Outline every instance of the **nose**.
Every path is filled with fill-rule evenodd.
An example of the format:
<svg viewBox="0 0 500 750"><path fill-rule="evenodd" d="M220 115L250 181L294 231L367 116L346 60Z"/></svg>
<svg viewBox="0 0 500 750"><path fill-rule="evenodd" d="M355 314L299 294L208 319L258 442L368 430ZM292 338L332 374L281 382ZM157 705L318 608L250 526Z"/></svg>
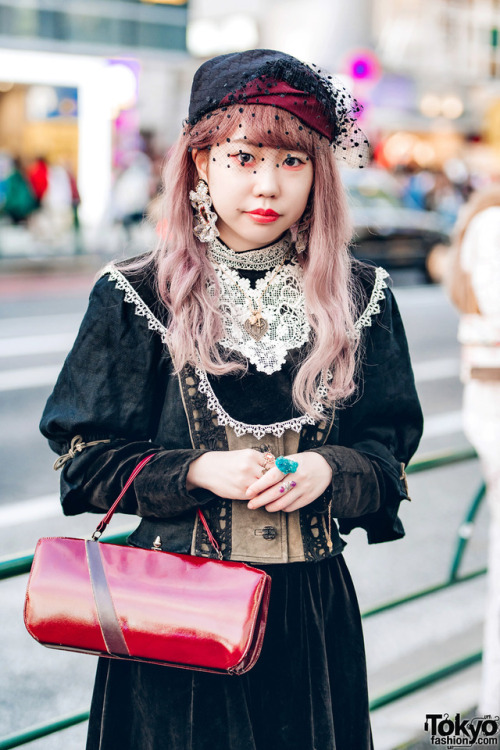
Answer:
<svg viewBox="0 0 500 750"><path fill-rule="evenodd" d="M258 168L254 175L253 192L254 196L273 197L277 197L279 193L279 169L274 165L263 163L259 170Z"/></svg>

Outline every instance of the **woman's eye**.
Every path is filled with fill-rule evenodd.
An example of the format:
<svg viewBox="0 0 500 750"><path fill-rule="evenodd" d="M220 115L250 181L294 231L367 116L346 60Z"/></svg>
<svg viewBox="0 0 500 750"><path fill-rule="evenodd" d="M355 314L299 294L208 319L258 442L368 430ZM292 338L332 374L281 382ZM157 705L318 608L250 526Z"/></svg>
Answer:
<svg viewBox="0 0 500 750"><path fill-rule="evenodd" d="M291 168L296 168L304 164L304 161L300 158L296 156L292 156L290 155L288 156L287 156L283 163L283 166Z"/></svg>
<svg viewBox="0 0 500 750"><path fill-rule="evenodd" d="M239 153L234 155L233 158L234 158L238 161L240 165L244 166L248 166L252 164L253 163L255 159L254 158L251 154L243 152L239 152Z"/></svg>

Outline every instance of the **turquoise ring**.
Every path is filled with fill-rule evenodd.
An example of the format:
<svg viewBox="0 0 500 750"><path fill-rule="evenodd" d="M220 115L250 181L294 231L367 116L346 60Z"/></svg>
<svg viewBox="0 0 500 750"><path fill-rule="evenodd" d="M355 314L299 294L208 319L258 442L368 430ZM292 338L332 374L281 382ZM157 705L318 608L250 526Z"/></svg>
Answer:
<svg viewBox="0 0 500 750"><path fill-rule="evenodd" d="M280 455L275 461L275 466L284 474L289 474L293 473L297 470L298 466L298 462L286 458Z"/></svg>

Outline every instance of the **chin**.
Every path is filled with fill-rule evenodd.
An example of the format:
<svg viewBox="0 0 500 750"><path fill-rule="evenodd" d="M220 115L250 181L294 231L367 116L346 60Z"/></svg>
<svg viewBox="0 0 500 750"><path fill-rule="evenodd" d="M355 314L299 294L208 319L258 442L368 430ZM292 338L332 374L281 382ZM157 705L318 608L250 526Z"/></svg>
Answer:
<svg viewBox="0 0 500 750"><path fill-rule="evenodd" d="M285 230L281 230L277 232L270 232L254 233L250 239L259 242L259 244L270 244L276 241L282 235Z"/></svg>
<svg viewBox="0 0 500 750"><path fill-rule="evenodd" d="M254 246L262 246L271 244L277 240L287 231L288 227L280 228L273 226L272 228L269 226L262 225L251 229L254 231L248 231L241 237L250 243L255 243Z"/></svg>
<svg viewBox="0 0 500 750"><path fill-rule="evenodd" d="M236 251L246 249L252 249L269 245L276 241L286 232L289 227L283 225L279 222L281 226L271 225L259 225L252 223L251 227L246 221L244 226L235 226L231 227L227 223L219 228L222 240Z"/></svg>

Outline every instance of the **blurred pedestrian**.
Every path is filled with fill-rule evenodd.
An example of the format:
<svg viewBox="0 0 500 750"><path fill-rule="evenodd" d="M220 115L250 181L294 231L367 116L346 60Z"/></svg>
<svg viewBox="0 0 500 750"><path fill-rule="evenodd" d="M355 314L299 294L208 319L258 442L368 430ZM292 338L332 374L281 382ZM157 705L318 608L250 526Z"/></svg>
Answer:
<svg viewBox="0 0 500 750"><path fill-rule="evenodd" d="M458 212L463 202L463 198L460 189L452 181L444 171L436 169L433 174L434 183L432 187L426 195L426 209L435 212L442 217L447 230L451 230L456 222Z"/></svg>
<svg viewBox="0 0 500 750"><path fill-rule="evenodd" d="M41 203L48 188L49 182L49 165L46 158L43 156L38 156L28 168L28 177L35 197L37 202L37 207L40 207Z"/></svg>
<svg viewBox="0 0 500 750"><path fill-rule="evenodd" d="M10 154L6 151L0 150L0 213L2 210L6 199L8 179L13 169L13 160Z"/></svg>
<svg viewBox="0 0 500 750"><path fill-rule="evenodd" d="M417 207L421 210L429 210L428 197L435 185L435 179L431 171L425 169L421 169L416 163L410 163L405 170L401 170L403 190L402 196L404 204L409 208L413 208Z"/></svg>
<svg viewBox="0 0 500 750"><path fill-rule="evenodd" d="M116 178L111 197L111 210L114 221L122 224L129 234L133 226L141 223L145 217L148 205L154 193L155 185L151 159L144 152L136 151L127 155L126 165Z"/></svg>
<svg viewBox="0 0 500 750"><path fill-rule="evenodd" d="M69 182L71 197L71 205L73 221L74 245L74 250L76 255L83 253L84 249L82 241L79 211L81 200L76 177L68 160L64 164Z"/></svg>
<svg viewBox="0 0 500 750"><path fill-rule="evenodd" d="M459 340L462 345L462 376L464 383L464 428L467 436L479 455L487 487L490 515L489 535L488 592L485 626L481 691L479 708L481 714L500 715L500 185L493 185L474 193L462 208L456 226L447 279L447 286L452 300L461 313L459 329Z"/></svg>
<svg viewBox="0 0 500 750"><path fill-rule="evenodd" d="M66 168L60 163L50 165L48 172L48 185L41 202L41 211L36 215L37 226L41 234L45 236L50 243L56 246L69 241L69 236L74 223L73 204L73 193L70 178Z"/></svg>
<svg viewBox="0 0 500 750"><path fill-rule="evenodd" d="M73 215L73 227L76 233L78 233L80 229L79 210L81 199L76 178L74 173L69 163L65 163L65 167L69 181L71 196L71 204Z"/></svg>
<svg viewBox="0 0 500 750"><path fill-rule="evenodd" d="M20 159L15 157L12 166L12 170L6 181L5 198L3 209L4 213L9 217L14 224L20 224L25 222L37 207L37 202L29 181Z"/></svg>
<svg viewBox="0 0 500 750"><path fill-rule="evenodd" d="M408 494L404 468L417 446L423 425L402 322L384 271L355 261L348 252L352 229L337 161L364 166L369 148L356 120L359 107L340 82L286 54L270 50L252 50L207 60L194 77L188 118L171 153L164 179L163 212L168 228L154 252L106 269L95 286L84 322L44 413L40 427L64 465L61 482L63 509L69 514L107 509L126 477L145 455L156 454L124 497L120 510L143 517L129 541L136 546L207 557L214 556L195 511L201 505L226 559L258 564L273 577L269 615L260 661L247 674L235 677L106 658L99 661L89 724L87 750L368 750L372 748L365 658L360 614L353 585L342 555L342 534L363 527L371 543L396 540L405 534L397 510Z"/></svg>

